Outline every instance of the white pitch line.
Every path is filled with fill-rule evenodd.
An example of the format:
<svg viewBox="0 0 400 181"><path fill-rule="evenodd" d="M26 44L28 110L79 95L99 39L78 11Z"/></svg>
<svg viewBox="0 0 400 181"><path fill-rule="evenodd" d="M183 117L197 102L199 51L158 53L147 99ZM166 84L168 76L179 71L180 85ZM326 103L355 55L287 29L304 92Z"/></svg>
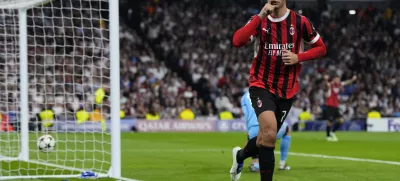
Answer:
<svg viewBox="0 0 400 181"><path fill-rule="evenodd" d="M213 148L208 149L207 148L203 149L136 149L124 150L124 152L130 152L141 153L148 152L152 153L157 152L217 152L230 151L230 149L223 148L219 149Z"/></svg>
<svg viewBox="0 0 400 181"><path fill-rule="evenodd" d="M39 165L44 165L52 167L61 168L65 170L69 170L81 172L85 171L86 170L82 169L71 167L60 165L49 163L44 162L42 161L30 160L26 162L33 163ZM30 176L29 178L56 178L54 177L61 178L71 178L71 176L79 177L78 173L77 175L55 175L57 176L51 175L47 175L43 176L43 175ZM0 155L0 161L16 161L19 159L17 158L7 157ZM116 179L118 181L141 181L124 177L116 177L118 178L113 178ZM109 177L107 174L99 173L99 177L100 176L103 178L112 178L114 177ZM27 178L26 176L22 176L18 177L14 177L14 179L23 178ZM4 178L0 177L0 180L7 179L9 178Z"/></svg>
<svg viewBox="0 0 400 181"><path fill-rule="evenodd" d="M379 160L360 158L349 157L339 156L333 156L317 154L311 154L301 153L289 152L289 155L307 157L322 158L329 159L346 160L350 161L365 162L376 163L385 164L396 165L400 165L400 162L392 161ZM280 154L279 152L275 152L276 154Z"/></svg>
<svg viewBox="0 0 400 181"><path fill-rule="evenodd" d="M136 180L128 178L122 177L118 177L114 179L118 179L115 181L139 181L141 180Z"/></svg>
<svg viewBox="0 0 400 181"><path fill-rule="evenodd" d="M289 152L289 155L295 156L308 157L319 158L330 159L343 160L352 161L363 162L376 163L394 165L400 165L400 162L393 161L379 160L372 159L358 158L350 157L338 156L334 156L318 154L299 153L293 152ZM123 152L135 152L139 153L158 152L228 152L232 150L223 148L219 149L212 148L210 149L136 149L126 150ZM280 154L280 152L275 152L275 154Z"/></svg>

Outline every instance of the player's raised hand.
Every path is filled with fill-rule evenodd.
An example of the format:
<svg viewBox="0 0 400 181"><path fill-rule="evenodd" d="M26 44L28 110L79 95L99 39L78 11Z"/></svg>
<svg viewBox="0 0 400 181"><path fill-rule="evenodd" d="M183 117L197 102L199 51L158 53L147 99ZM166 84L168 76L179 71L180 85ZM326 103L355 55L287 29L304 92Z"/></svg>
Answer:
<svg viewBox="0 0 400 181"><path fill-rule="evenodd" d="M273 5L272 6L269 2L265 4L265 5L260 12L258 16L262 19L263 18L267 16L273 12L277 7Z"/></svg>
<svg viewBox="0 0 400 181"><path fill-rule="evenodd" d="M324 75L324 80L328 81L329 79L329 75L327 74Z"/></svg>
<svg viewBox="0 0 400 181"><path fill-rule="evenodd" d="M285 65L293 65L298 63L298 58L297 54L295 54L288 50L282 50L282 59Z"/></svg>

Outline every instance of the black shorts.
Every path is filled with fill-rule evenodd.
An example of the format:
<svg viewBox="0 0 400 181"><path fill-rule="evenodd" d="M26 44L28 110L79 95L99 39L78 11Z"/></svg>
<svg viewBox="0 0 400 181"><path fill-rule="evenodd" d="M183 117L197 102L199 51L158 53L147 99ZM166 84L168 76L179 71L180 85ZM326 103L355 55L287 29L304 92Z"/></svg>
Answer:
<svg viewBox="0 0 400 181"><path fill-rule="evenodd" d="M324 118L329 121L332 122L340 118L341 118L340 111L339 113L339 108L328 106L326 106L324 112Z"/></svg>
<svg viewBox="0 0 400 181"><path fill-rule="evenodd" d="M287 116L292 106L293 101L293 97L292 99L287 99L281 98L278 96L269 92L268 90L256 87L250 87L249 91L250 95L251 102L257 116L258 117L262 112L267 111L273 111L275 114L276 119L277 123L277 129L278 131L281 127L283 122Z"/></svg>

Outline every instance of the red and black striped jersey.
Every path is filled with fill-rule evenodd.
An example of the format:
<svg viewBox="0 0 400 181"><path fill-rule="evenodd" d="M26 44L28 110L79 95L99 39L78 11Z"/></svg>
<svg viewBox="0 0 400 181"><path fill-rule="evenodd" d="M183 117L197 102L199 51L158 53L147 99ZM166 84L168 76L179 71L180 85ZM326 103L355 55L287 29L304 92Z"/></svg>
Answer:
<svg viewBox="0 0 400 181"><path fill-rule="evenodd" d="M266 89L282 98L288 99L293 97L299 90L299 87L297 79L300 73L301 67L300 62L294 65L285 65L282 60L282 50L285 49L297 54L303 51L303 42L313 44L319 40L320 36L315 29L310 21L304 16L298 14L288 9L286 14L280 18L273 18L272 16L268 16L262 19L257 29L253 33L250 39L254 44L254 59L250 71L250 76L249 81L250 87L252 86ZM248 23L252 21L251 19Z"/></svg>

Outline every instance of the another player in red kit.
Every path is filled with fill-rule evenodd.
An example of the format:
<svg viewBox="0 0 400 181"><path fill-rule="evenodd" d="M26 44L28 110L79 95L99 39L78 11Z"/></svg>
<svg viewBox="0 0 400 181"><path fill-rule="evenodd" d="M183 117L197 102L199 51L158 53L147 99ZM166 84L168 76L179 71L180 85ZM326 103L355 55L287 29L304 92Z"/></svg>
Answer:
<svg viewBox="0 0 400 181"><path fill-rule="evenodd" d="M335 76L331 82L327 81L326 85L327 87L326 96L327 98L324 111L324 116L328 121L327 128L326 126L326 131L327 141L338 141L337 136L336 138L335 132L341 125L344 121L340 113L339 108L339 93L342 87L353 83L357 78L355 75L352 79L341 82L340 80L340 76ZM333 129L331 131L331 127L336 120L336 122ZM328 80L330 76L325 76L325 79Z"/></svg>
<svg viewBox="0 0 400 181"><path fill-rule="evenodd" d="M275 163L274 152L277 130L279 130L292 105L293 98L299 90L299 85L297 79L301 69L302 62L322 57L326 54L326 47L319 35L310 21L304 16L297 14L286 7L286 0L269 0L258 15L254 15L247 24L235 32L233 39L233 45L236 47L242 47L250 42L254 42L254 59L251 68L249 81L250 87L249 89L252 105L257 115L259 124L259 133L257 137L249 140L244 149L237 147L233 148L233 164L230 172L232 180L236 181L240 177L244 159L259 154L259 160L261 181L272 181ZM303 52L303 42L311 44L311 48L307 51Z"/></svg>

